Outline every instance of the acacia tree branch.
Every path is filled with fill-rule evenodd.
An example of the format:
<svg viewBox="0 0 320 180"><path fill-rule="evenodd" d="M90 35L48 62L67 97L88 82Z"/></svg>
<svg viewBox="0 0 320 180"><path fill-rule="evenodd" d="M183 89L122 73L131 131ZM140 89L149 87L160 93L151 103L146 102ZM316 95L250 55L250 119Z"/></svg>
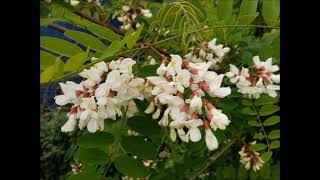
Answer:
<svg viewBox="0 0 320 180"><path fill-rule="evenodd" d="M108 22L105 23L88 15L85 14L80 11L76 10L74 13L79 16L92 22L99 25L104 26L108 28L114 32L120 35L125 35L123 34L125 33L120 30L114 27Z"/></svg>
<svg viewBox="0 0 320 180"><path fill-rule="evenodd" d="M207 162L205 166L198 171L197 174L190 178L191 180L195 180L197 178L209 168L210 168L217 159L221 156L230 148L240 139L241 139L242 134L239 134L237 135L223 147L220 151L216 152L213 156L209 157Z"/></svg>

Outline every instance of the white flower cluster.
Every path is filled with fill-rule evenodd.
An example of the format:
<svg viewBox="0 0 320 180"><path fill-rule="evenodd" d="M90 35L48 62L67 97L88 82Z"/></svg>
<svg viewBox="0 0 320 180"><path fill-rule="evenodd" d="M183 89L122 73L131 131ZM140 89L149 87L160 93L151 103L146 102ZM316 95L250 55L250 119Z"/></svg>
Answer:
<svg viewBox="0 0 320 180"><path fill-rule="evenodd" d="M242 163L248 171L249 170L251 166L252 167L254 171L260 170L260 169L263 165L264 162L263 161L261 158L259 153L251 149L250 148L248 144L247 144L242 147L241 151L239 151L240 159L240 163ZM249 144L254 144L257 142L253 142Z"/></svg>
<svg viewBox="0 0 320 180"><path fill-rule="evenodd" d="M229 47L223 47L223 45L222 44L216 45L216 38L214 38L214 39L207 43L207 42L200 45L202 46L195 48L193 48L191 52L184 56L189 59L193 62L195 63L206 62L212 62L212 67L216 66L216 64L221 62L226 53L227 53L231 50L230 49Z"/></svg>
<svg viewBox="0 0 320 180"><path fill-rule="evenodd" d="M130 4L127 6L122 6L122 10L118 11L113 14L113 19L115 18L120 22L123 24L119 27L122 28L120 29L127 30L131 28L136 29L140 27L140 24L136 22L136 18L139 16L143 16L147 18L151 18L152 16L152 14L149 9L137 8L136 9L132 8Z"/></svg>
<svg viewBox="0 0 320 180"><path fill-rule="evenodd" d="M144 83L144 79L134 77L132 73L132 66L137 62L130 58L122 58L120 59L109 63L101 62L97 63L88 70L82 71L79 75L87 79L78 84L70 81L60 84L63 94L55 97L55 103L61 106L68 104L73 104L67 116L69 117L68 121L62 126L61 130L64 132L69 132L74 130L77 124L77 119L79 119L78 125L80 129L87 127L88 131L92 133L104 129L104 119L110 118L115 120L117 116L123 116L121 109L126 108L126 116L129 117L133 116L138 110L133 100L134 99L138 99L143 100L144 97L141 95L140 91Z"/></svg>
<svg viewBox="0 0 320 180"><path fill-rule="evenodd" d="M78 0L65 0L65 2L70 3L70 5L75 7L76 6L77 6L82 2ZM88 3L93 3L91 2L95 3L97 6L101 6L101 4L100 0L96 0L93 2L93 0L87 0Z"/></svg>
<svg viewBox="0 0 320 180"><path fill-rule="evenodd" d="M220 110L215 108L205 97L205 93L206 93L213 97L223 98L231 93L230 87L221 87L221 84L224 74L219 75L213 71L208 70L212 63L213 62L191 63L188 59L183 60L179 55L171 55L171 61L165 59L157 70L158 76L147 77L147 86L151 94L151 99L150 104L144 113L151 114L157 108L155 112L152 116L153 119L160 119L158 124L165 127L169 125L170 129L170 137L172 141L176 140L177 134L180 139L185 142L197 142L201 140L201 133L199 127L203 126L205 129L205 140L209 150L214 150L218 148L218 141L212 132L211 128L215 130L219 129L224 130L230 122L227 116ZM190 93L188 99L185 99L184 96L188 96L187 89L188 89ZM161 111L163 111L163 115L160 120ZM186 133L185 129L188 129Z"/></svg>
<svg viewBox="0 0 320 180"><path fill-rule="evenodd" d="M279 65L272 65L272 58L267 59L265 62L261 61L257 55L253 59L254 64L250 69L242 67L241 71L234 65L230 64L230 72L227 72L225 75L230 78L230 82L234 84L238 87L238 92L248 96L250 98L259 98L262 93L266 93L273 98L277 96L276 90L280 90L280 86L273 83L280 83L280 74L273 74L279 70Z"/></svg>

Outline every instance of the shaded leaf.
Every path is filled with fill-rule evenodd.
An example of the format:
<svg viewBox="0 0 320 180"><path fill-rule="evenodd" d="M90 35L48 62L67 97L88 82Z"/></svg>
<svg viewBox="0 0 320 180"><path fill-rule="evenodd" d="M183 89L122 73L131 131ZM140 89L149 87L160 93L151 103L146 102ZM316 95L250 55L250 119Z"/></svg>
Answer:
<svg viewBox="0 0 320 180"><path fill-rule="evenodd" d="M149 159L153 159L155 155L157 150L155 146L151 143L147 141L142 137L140 136L128 136L130 137L123 138L121 142L122 147L129 153L132 155L134 155L142 159L149 160Z"/></svg>
<svg viewBox="0 0 320 180"><path fill-rule="evenodd" d="M259 113L261 116L265 116L270 115L280 110L280 107L275 105L264 105L264 107L263 105L259 111Z"/></svg>
<svg viewBox="0 0 320 180"><path fill-rule="evenodd" d="M103 150L105 150L107 146L113 143L114 139L113 135L109 133L105 132L97 132L95 133L88 133L83 135L78 138L77 145L83 148L99 148Z"/></svg>
<svg viewBox="0 0 320 180"><path fill-rule="evenodd" d="M264 121L263 125L266 126L271 126L276 124L280 122L280 116L273 116L271 117L270 117Z"/></svg>
<svg viewBox="0 0 320 180"><path fill-rule="evenodd" d="M270 147L271 149L275 149L280 147L280 141L276 140L271 142Z"/></svg>
<svg viewBox="0 0 320 180"><path fill-rule="evenodd" d="M105 164L108 160L107 155L104 151L94 148L86 149L88 148L79 148L76 154L75 158L82 162L90 164Z"/></svg>
<svg viewBox="0 0 320 180"><path fill-rule="evenodd" d="M148 175L148 170L139 162L131 157L127 155L122 155L117 158L114 161L116 169L125 175L135 178L138 177L144 177Z"/></svg>
<svg viewBox="0 0 320 180"><path fill-rule="evenodd" d="M251 148L257 151L263 150L268 146L262 143L255 143L257 144L253 144L252 143Z"/></svg>
<svg viewBox="0 0 320 180"><path fill-rule="evenodd" d="M262 153L261 157L264 162L265 163L269 161L271 159L272 155L272 151L268 151L263 153Z"/></svg>

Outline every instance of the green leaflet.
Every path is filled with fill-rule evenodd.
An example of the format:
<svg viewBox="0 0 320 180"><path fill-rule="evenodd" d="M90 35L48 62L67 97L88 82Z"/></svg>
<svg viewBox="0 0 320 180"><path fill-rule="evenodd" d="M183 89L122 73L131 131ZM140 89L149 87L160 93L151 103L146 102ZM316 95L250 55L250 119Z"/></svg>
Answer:
<svg viewBox="0 0 320 180"><path fill-rule="evenodd" d="M87 28L93 33L98 36L102 38L106 39L112 42L116 41L120 41L121 39L119 35L113 32L113 31L106 27L96 24L90 24Z"/></svg>
<svg viewBox="0 0 320 180"><path fill-rule="evenodd" d="M219 20L223 20L232 15L233 5L233 0L219 0L218 3L217 13Z"/></svg>
<svg viewBox="0 0 320 180"><path fill-rule="evenodd" d="M40 75L40 83L44 83L48 82L54 78L58 76L63 75L64 68L64 64L62 60L58 58L56 59L54 64L45 69L44 70Z"/></svg>
<svg viewBox="0 0 320 180"><path fill-rule="evenodd" d="M69 30L64 32L64 35L86 46L89 48L94 50L98 52L102 52L107 48L100 40L93 36L83 32L77 31Z"/></svg>
<svg viewBox="0 0 320 180"><path fill-rule="evenodd" d="M71 43L61 39L57 38L42 36L44 37L40 37L40 46L56 53L65 56L70 57L76 54L81 53L84 51L79 47Z"/></svg>
<svg viewBox="0 0 320 180"><path fill-rule="evenodd" d="M240 23L243 24L251 24L254 20L259 14L257 11L256 13L258 0L243 0L241 4L239 18Z"/></svg>
<svg viewBox="0 0 320 180"><path fill-rule="evenodd" d="M125 175L135 178L138 177L144 177L148 175L148 170L139 162L132 157L131 157L127 155L122 155L117 158L114 161L116 169Z"/></svg>

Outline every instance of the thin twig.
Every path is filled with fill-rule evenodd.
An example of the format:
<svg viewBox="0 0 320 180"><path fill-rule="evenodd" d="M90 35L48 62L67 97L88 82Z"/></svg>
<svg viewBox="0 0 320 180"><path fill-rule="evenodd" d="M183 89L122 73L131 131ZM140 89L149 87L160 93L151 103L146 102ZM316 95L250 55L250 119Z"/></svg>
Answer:
<svg viewBox="0 0 320 180"><path fill-rule="evenodd" d="M114 27L108 22L105 23L88 15L85 14L80 11L76 10L78 11L73 12L76 14L81 17L90 21L96 24L107 27L108 28L114 32L121 35L124 35L124 32L123 32L118 29Z"/></svg>
<svg viewBox="0 0 320 180"><path fill-rule="evenodd" d="M63 32L67 31L67 29L63 27L56 24L51 23L47 25L49 26L48 27L56 30L62 33L65 33Z"/></svg>
<svg viewBox="0 0 320 180"><path fill-rule="evenodd" d="M269 26L255 25L221 25L219 26L214 26L208 27L201 29L193 31L190 31L179 35L173 36L163 40L161 40L153 44L154 45L159 44L166 41L177 38L178 37L188 34L202 31L205 31L217 28L235 27L261 27L265 28L280 29L280 27Z"/></svg>
<svg viewBox="0 0 320 180"><path fill-rule="evenodd" d="M204 172L221 156L230 148L231 148L233 144L234 144L241 138L241 134L236 135L231 141L230 141L219 151L212 156L208 158L208 161L206 165L197 172L198 173L189 179L194 180L200 176L198 175L200 175Z"/></svg>
<svg viewBox="0 0 320 180"><path fill-rule="evenodd" d="M268 151L270 150L269 140L268 139L267 134L264 128L263 124L257 111L251 99L251 103L252 107L256 114L257 119L259 122L260 126L261 126L264 137L266 140Z"/></svg>

